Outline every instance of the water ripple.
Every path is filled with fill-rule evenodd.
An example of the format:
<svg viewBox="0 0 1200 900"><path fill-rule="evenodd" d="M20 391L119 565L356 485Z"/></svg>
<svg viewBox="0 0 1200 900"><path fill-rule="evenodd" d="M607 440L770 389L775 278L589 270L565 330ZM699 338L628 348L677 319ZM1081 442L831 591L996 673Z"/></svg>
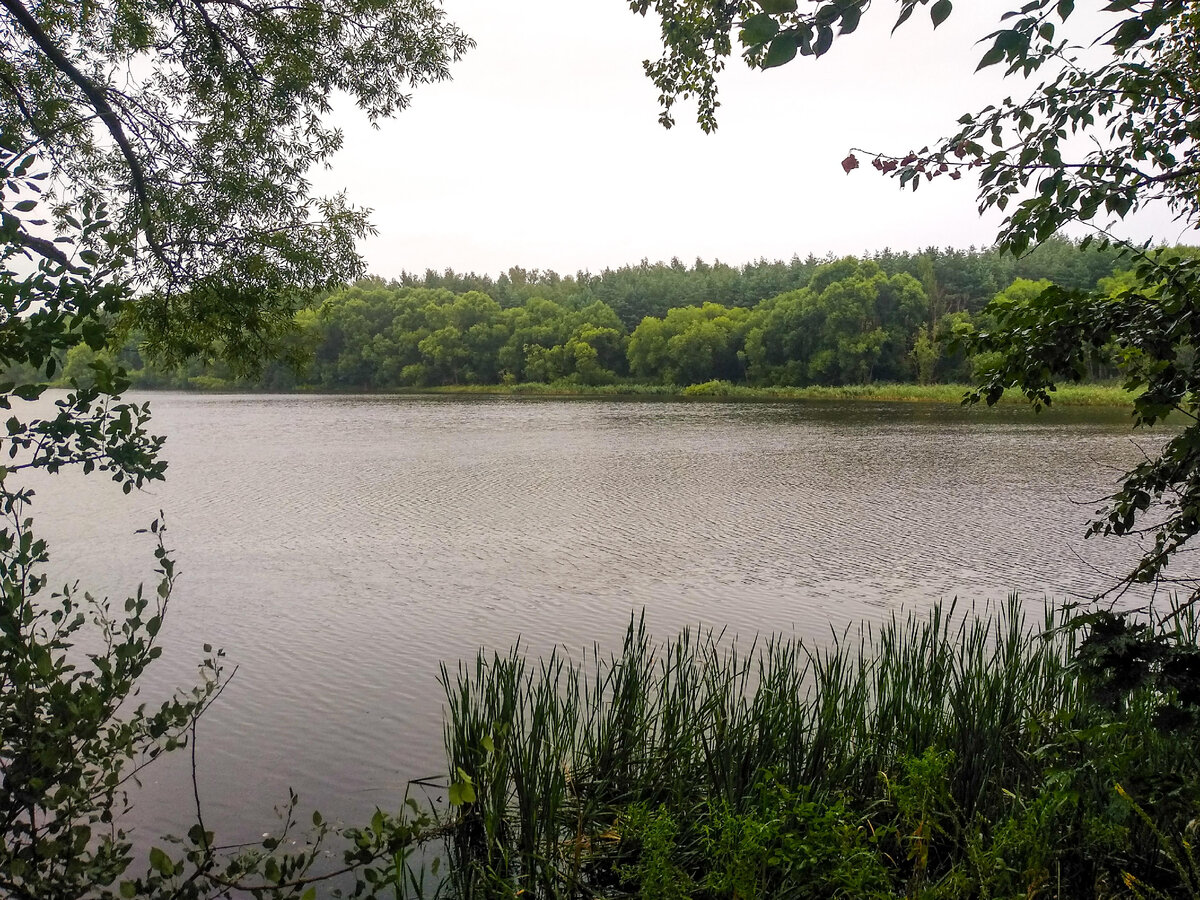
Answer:
<svg viewBox="0 0 1200 900"><path fill-rule="evenodd" d="M615 644L633 612L645 608L648 624L662 636L699 623L746 635L774 631L816 636L942 598L1001 598L1017 588L1036 606L1042 597L1095 592L1130 564L1131 548L1079 538L1096 500L1141 452L1128 441L1125 415L1088 413L1039 417L1012 410L967 412L915 405L760 405L397 398L154 395L155 423L168 436L169 480L149 494L122 499L105 483L65 476L37 483L42 528L54 543L56 570L115 595L149 574L150 544L132 534L162 507L183 576L164 638L168 650L147 691L188 682L202 642L225 647L239 674L201 728L201 777L210 824L249 838L270 826L269 811L292 787L329 813L359 819L378 803L395 807L404 781L440 770L441 695L436 669L485 645L504 649L519 637L530 651ZM138 800L135 818L148 832L185 828L190 788L178 764L157 768Z"/></svg>

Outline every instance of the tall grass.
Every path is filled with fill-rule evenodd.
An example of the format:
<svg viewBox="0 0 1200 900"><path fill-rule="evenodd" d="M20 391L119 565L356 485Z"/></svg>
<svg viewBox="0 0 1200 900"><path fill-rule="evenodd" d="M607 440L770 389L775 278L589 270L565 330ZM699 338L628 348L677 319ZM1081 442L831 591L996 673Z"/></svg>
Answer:
<svg viewBox="0 0 1200 900"><path fill-rule="evenodd" d="M1180 744L1154 738L1148 708L1125 710L1126 728L1107 727L1071 665L1080 638L1064 614L1048 609L1039 621L1029 623L1015 597L1002 607L979 614L942 605L814 644L795 638L770 637L746 647L711 631L684 630L675 640L654 642L640 618L631 621L620 652L606 657L596 648L573 662L557 652L534 664L516 648L506 654L481 652L472 664L441 670L449 705L445 737L451 772L465 772L475 784L476 801L463 806L456 832L455 860L475 881L545 896L581 896L620 884L646 841L646 822L664 827L677 848L679 872L703 873L715 864L700 849L718 810L725 816L760 815L764 783L777 784L828 811L848 802L862 821L892 832L897 856L905 828L933 827L903 805L905 780L920 779L920 760L932 760L937 783L921 789L938 800L943 847L925 846L923 866L952 867L976 839L975 857L984 854L998 823L1011 822L1018 799L1045 794L1050 770L1069 772L1067 798L1090 792L1112 804L1112 778L1136 778L1130 773L1179 770ZM911 879L915 862L899 864Z"/></svg>
<svg viewBox="0 0 1200 900"><path fill-rule="evenodd" d="M782 401L859 401L961 404L963 397L973 387L966 384L933 384L929 385L886 383L836 386L778 387L757 387L721 381L712 381L681 388L678 395L692 399L710 399ZM1134 398L1133 394L1116 384L1061 384L1052 395L1053 404L1060 406L1087 406L1114 407L1129 406ZM1000 402L1022 404L1027 401L1021 392L1009 390Z"/></svg>
<svg viewBox="0 0 1200 900"><path fill-rule="evenodd" d="M752 386L723 381L713 381L683 387L625 381L611 384L590 386L562 381L553 383L525 383L509 385L467 385L400 389L402 393L465 395L503 395L559 397L681 398L685 399L750 402L861 401L959 404L970 386L963 384L940 384L930 385L881 383L865 385L789 387ZM1131 405L1134 395L1118 385L1106 384L1064 384L1052 395L1054 404L1060 406L1122 407ZM1001 400L1005 403L1024 403L1025 399L1019 392L1009 391Z"/></svg>

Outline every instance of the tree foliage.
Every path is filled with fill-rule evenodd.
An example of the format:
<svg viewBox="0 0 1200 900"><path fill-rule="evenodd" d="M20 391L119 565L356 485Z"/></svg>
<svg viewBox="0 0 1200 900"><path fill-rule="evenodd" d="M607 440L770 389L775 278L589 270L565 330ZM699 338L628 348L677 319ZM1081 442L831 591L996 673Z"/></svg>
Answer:
<svg viewBox="0 0 1200 900"><path fill-rule="evenodd" d="M444 385L541 383L604 384L630 377L638 382L686 385L716 380L767 385L841 384L862 381L962 382L993 361L994 354L947 349L945 339L971 326L989 328L994 319L980 311L998 293L1039 279L1074 290L1133 276L1112 271L1116 253L1055 238L1021 260L1007 259L990 250L926 250L919 253L880 251L863 260L832 258L750 263L737 268L720 263L653 263L561 277L552 272L525 272L518 287L512 279L446 272L404 277L391 283L368 278L330 296L319 308L298 312L290 353L310 360L299 368L275 361L248 378L218 360L198 359L178 366L157 366L143 357L135 333L120 348L98 352L81 343L63 361L72 374L85 373L97 355L123 364L137 387L292 389L299 386L327 389L387 389ZM809 335L789 335L780 297L790 293L821 310L847 289L862 301L861 315L830 317L829 326ZM877 329L881 332L861 347L863 366L851 361L854 344ZM1094 378L1112 377L1112 367L1097 359L1088 372ZM841 285L822 301L821 296L835 282L850 278L858 286ZM827 351L823 364L808 370L811 355ZM677 303L659 311L665 299Z"/></svg>
<svg viewBox="0 0 1200 900"><path fill-rule="evenodd" d="M295 844L294 795L281 834L267 835L259 846L221 849L205 826L197 794L194 825L173 844L153 847L140 874L125 820L127 788L153 759L194 739L196 721L224 684L219 652L206 651L197 683L155 707L136 701L141 675L154 660L176 574L159 519L151 524L158 583L116 604L69 583L55 592L48 583L49 548L33 531L28 470L102 472L127 492L164 477L163 438L150 433L149 407L120 400L129 384L117 338L136 328L146 352L170 362L205 352L243 371L254 371L264 351L297 348L295 310L362 270L353 242L370 228L365 213L339 198L312 197L305 174L339 147L341 135L324 121L335 93L348 94L373 119L406 107L409 87L446 77L448 64L471 44L430 0L328 0L320 3L267 0L0 0L0 368L14 378L0 385L0 407L9 412L0 439L0 893L7 897L315 897L317 885L341 875L340 893L359 897L399 889L416 875L406 864L409 847L428 818L377 813L368 827L335 829L317 816L307 837ZM42 396L45 382L64 374L71 389L52 404Z"/></svg>
<svg viewBox="0 0 1200 900"><path fill-rule="evenodd" d="M1081 24L1073 0L1031 0L1002 14L997 29L984 37L979 69L1002 65L1005 74L1033 87L963 116L950 135L916 151L886 153L851 150L841 166L850 174L866 155L876 170L914 189L933 178L977 176L979 210L1004 210L997 246L1019 256L1071 225L1088 225L1103 245L1112 241L1110 224L1152 204L1166 205L1184 230L1200 227L1200 12L1187 0L1113 0ZM1098 511L1089 533L1144 536L1144 555L1127 580L1152 583L1167 577L1192 584L1191 600L1200 600L1200 591L1190 574L1166 569L1200 530L1200 425L1195 416L1200 381L1195 322L1200 315L1200 271L1192 256L1121 242L1133 277L1116 290L1050 285L1018 297L1001 295L987 310L993 324L968 338L973 351L992 355L979 389L967 400L995 402L1007 388L1022 390L1037 407L1050 402L1056 381L1083 379L1099 358L1121 372L1129 388L1142 391L1135 405L1134 424L1150 427L1172 413L1182 424L1160 453L1131 470ZM696 95L702 128L715 128L716 79L733 50L735 30L746 62L762 69L786 63L798 55L820 57L872 10L869 0L827 0L801 5L795 0L633 0L631 7L643 15L652 9L662 18L664 56L645 68L660 90L664 124L671 125L675 99ZM894 31L922 9L937 27L953 12L952 0L898 0Z"/></svg>
<svg viewBox="0 0 1200 900"><path fill-rule="evenodd" d="M868 383L878 378L895 381L913 378L910 355L922 325L928 318L928 302L922 285L910 275L900 274L888 278L877 265L847 259L820 272L806 288L773 299L763 306L748 335L746 352L751 374L756 382L772 384L837 384Z"/></svg>
<svg viewBox="0 0 1200 900"><path fill-rule="evenodd" d="M436 0L285 0L88 0L1 0L0 5L0 128L15 151L37 153L55 203L54 224L65 228L81 203L110 204L113 234L130 249L123 274L137 284L137 299L122 314L140 329L150 350L173 359L213 350L244 367L263 355L313 290L336 286L362 273L354 242L370 230L367 211L349 205L343 196L314 197L306 175L341 147L341 132L325 120L336 94L347 96L373 120L404 110L414 86L447 78L449 65L471 46L471 41L448 22ZM28 251L66 261L42 230L21 228L9 235Z"/></svg>
<svg viewBox="0 0 1200 900"><path fill-rule="evenodd" d="M529 270L513 267L496 277L470 272L428 270L421 274L403 272L398 280L401 285L464 293L473 290L488 294L504 308L519 306L536 297L574 309L599 301L611 307L628 329L634 329L645 316L664 317L670 309L713 302L726 306L752 307L763 300L806 286L817 268L836 261L836 257L809 255L803 259L797 254L789 260L760 259L740 265L697 259L690 266L677 258L653 263L643 258L639 263L565 276L551 270ZM906 272L921 281L932 299L935 315L960 311L977 312L1015 278L1046 279L1066 288L1093 289L1099 278L1113 276L1120 250L1092 245L1081 250L1079 242L1054 237L1018 259L990 248L928 247L915 252L880 249L867 256L889 276Z"/></svg>
<svg viewBox="0 0 1200 900"><path fill-rule="evenodd" d="M736 381L745 379L745 365L742 347L749 318L748 310L739 307L729 308L710 302L703 305L670 309L663 319L646 317L630 336L628 352L632 374L671 384L689 385L715 379Z"/></svg>

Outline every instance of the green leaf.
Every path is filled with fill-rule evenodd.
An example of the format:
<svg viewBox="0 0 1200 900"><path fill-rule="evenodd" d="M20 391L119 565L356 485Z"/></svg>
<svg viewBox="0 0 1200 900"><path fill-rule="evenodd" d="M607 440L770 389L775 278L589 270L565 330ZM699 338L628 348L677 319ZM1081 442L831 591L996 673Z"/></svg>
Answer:
<svg viewBox="0 0 1200 900"><path fill-rule="evenodd" d="M107 339L107 330L103 323L91 321L84 324L81 329L83 339L89 348L95 351L102 350L105 346Z"/></svg>
<svg viewBox="0 0 1200 900"><path fill-rule="evenodd" d="M796 36L791 30L779 34L773 39L761 64L761 68L766 69L779 66L790 62L797 55L798 45Z"/></svg>
<svg viewBox="0 0 1200 900"><path fill-rule="evenodd" d="M37 204L37 201L30 199L28 200L23 200L13 205L15 209L20 212L29 212L36 208Z"/></svg>
<svg viewBox="0 0 1200 900"><path fill-rule="evenodd" d="M997 63L1004 59L1004 49L998 42L984 54L975 71L981 70Z"/></svg>
<svg viewBox="0 0 1200 900"><path fill-rule="evenodd" d="M131 900L136 896L137 888L134 882L128 881L121 881L119 890L121 897Z"/></svg>
<svg viewBox="0 0 1200 900"><path fill-rule="evenodd" d="M855 5L846 9L842 14L839 34L846 35L853 33L857 28L859 24L861 16L861 9Z"/></svg>
<svg viewBox="0 0 1200 900"><path fill-rule="evenodd" d="M937 0L932 7L930 11L931 20L935 29L948 18L953 8L952 0Z"/></svg>
<svg viewBox="0 0 1200 900"><path fill-rule="evenodd" d="M745 46L756 46L766 43L779 32L779 25L771 15L766 13L761 13L746 19L739 34L739 38Z"/></svg>
<svg viewBox="0 0 1200 900"><path fill-rule="evenodd" d="M494 741L491 735L487 735L482 738L481 743L482 748L489 753L495 753L495 748ZM0 476L0 480L2 480L2 476Z"/></svg>
<svg viewBox="0 0 1200 900"><path fill-rule="evenodd" d="M1143 19L1135 16L1128 19L1121 23L1113 37L1105 43L1113 46L1117 51L1127 50L1139 41L1149 33L1149 29Z"/></svg>
<svg viewBox="0 0 1200 900"><path fill-rule="evenodd" d="M454 782L449 787L448 797L449 801L452 806L460 806L464 804L474 802L476 799L475 791L472 785L464 782Z"/></svg>
<svg viewBox="0 0 1200 900"><path fill-rule="evenodd" d="M915 9L916 0L912 0L904 5L899 16L893 26L892 31L893 33L909 19Z"/></svg>
<svg viewBox="0 0 1200 900"><path fill-rule="evenodd" d="M821 26L818 31L818 37L813 49L814 54L818 57L823 55L830 49L833 39L833 32L831 28L827 26Z"/></svg>
<svg viewBox="0 0 1200 900"><path fill-rule="evenodd" d="M149 854L149 860L151 867L165 877L171 877L174 873L174 864L168 855L161 849L157 847L152 847Z"/></svg>
<svg viewBox="0 0 1200 900"><path fill-rule="evenodd" d="M476 793L473 786L473 780L461 766L458 766L457 773L459 780L451 784L449 788L449 801L453 807L476 801Z"/></svg>
<svg viewBox="0 0 1200 900"><path fill-rule="evenodd" d="M798 0L758 0L758 5L767 13L775 15L786 14L795 12L798 7Z"/></svg>

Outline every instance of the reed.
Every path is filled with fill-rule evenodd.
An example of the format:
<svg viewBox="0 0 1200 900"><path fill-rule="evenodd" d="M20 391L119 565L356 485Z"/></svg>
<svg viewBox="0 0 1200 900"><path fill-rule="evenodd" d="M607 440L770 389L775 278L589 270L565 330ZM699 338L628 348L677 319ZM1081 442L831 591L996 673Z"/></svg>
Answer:
<svg viewBox="0 0 1200 900"><path fill-rule="evenodd" d="M870 831L883 880L942 877L986 856L1027 797L1044 795L1049 772L1070 771L1071 823L1085 821L1078 795L1112 805L1112 779L1158 766L1178 770L1179 743L1155 738L1147 713L1130 708L1127 728L1106 727L1072 666L1079 639L1066 614L1052 610L1030 623L1015 596L997 609L975 611L948 604L837 635L820 644L776 636L743 645L715 631L686 629L672 641L654 642L640 617L631 620L619 653L606 656L596 647L575 661L558 652L531 664L516 647L506 655L481 653L472 663L441 671L449 702L445 735L450 770L470 776L477 799L460 807L453 856L475 891L558 897L591 895L684 878L715 883L714 835L735 826L744 844L750 821L769 830L809 815L865 853L855 842ZM670 878L645 874L646 858L670 858Z"/></svg>
<svg viewBox="0 0 1200 900"><path fill-rule="evenodd" d="M928 385L880 383L864 385L794 387L790 386L752 386L723 381L714 381L682 387L623 381L617 383L591 386L566 382L501 385L465 385L400 389L399 393L450 395L503 395L541 397L581 397L686 399L696 401L779 402L833 402L858 401L896 403L930 403L959 405L971 386L964 384L942 384ZM1055 406L1127 407L1131 405L1135 395L1116 384L1082 384L1078 385L1060 385L1052 397ZM1008 391L1001 400L1006 404L1023 404L1026 399L1018 392Z"/></svg>

